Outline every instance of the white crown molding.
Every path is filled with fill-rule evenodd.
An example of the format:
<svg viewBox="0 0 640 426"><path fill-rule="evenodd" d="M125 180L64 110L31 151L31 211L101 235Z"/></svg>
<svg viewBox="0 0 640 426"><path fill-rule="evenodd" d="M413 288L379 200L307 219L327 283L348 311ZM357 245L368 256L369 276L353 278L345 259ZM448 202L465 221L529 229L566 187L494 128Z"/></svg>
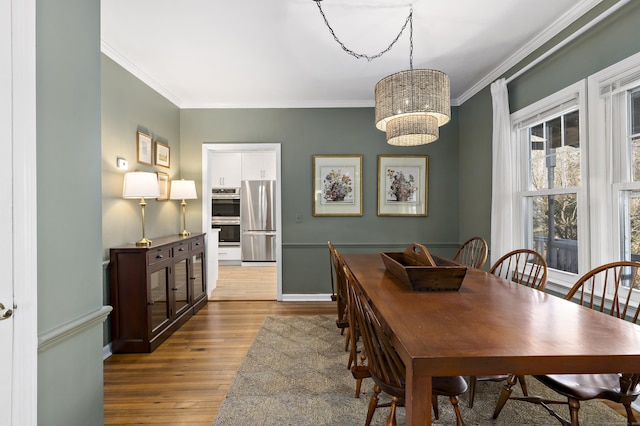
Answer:
<svg viewBox="0 0 640 426"><path fill-rule="evenodd" d="M205 103L185 104L180 107L183 109L277 109L329 108L353 108L374 107L374 100L331 101L322 100L324 101L292 101L270 102L257 102L232 104L224 103Z"/></svg>
<svg viewBox="0 0 640 426"><path fill-rule="evenodd" d="M101 41L101 52L107 56L137 78L164 97L178 107L182 109L182 100L169 91L125 57L118 52L102 39Z"/></svg>
<svg viewBox="0 0 640 426"><path fill-rule="evenodd" d="M558 34L597 5L603 0L583 0L558 19L524 46L484 77L476 83L456 99L452 99L452 105L458 106L461 105L505 73Z"/></svg>

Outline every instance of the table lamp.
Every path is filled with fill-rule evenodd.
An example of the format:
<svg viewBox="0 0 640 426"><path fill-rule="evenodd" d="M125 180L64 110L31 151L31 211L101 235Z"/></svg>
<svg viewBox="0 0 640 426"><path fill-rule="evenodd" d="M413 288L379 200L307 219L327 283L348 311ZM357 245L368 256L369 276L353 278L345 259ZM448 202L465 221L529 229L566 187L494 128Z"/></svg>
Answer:
<svg viewBox="0 0 640 426"><path fill-rule="evenodd" d="M152 241L145 237L145 217L144 213L146 204L145 197L151 197L156 198L160 195L157 174L150 172L130 172L124 174L123 192L122 197L127 199L140 198L142 225L142 238L136 242L136 246L151 246Z"/></svg>
<svg viewBox="0 0 640 426"><path fill-rule="evenodd" d="M175 180L171 182L170 199L173 200L181 200L183 229L179 235L185 237L190 235L191 233L186 230L186 199L197 199L197 194L194 180Z"/></svg>

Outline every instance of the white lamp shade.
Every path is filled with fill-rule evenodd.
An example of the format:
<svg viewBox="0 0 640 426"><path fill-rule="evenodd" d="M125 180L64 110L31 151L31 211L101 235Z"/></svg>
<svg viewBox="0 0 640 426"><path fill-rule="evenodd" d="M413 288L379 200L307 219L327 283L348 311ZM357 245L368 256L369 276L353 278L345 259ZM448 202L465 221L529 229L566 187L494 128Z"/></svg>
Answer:
<svg viewBox="0 0 640 426"><path fill-rule="evenodd" d="M154 197L159 197L160 194L158 180L156 174L151 172L131 172L129 173L125 173L124 178L122 198L129 198Z"/></svg>
<svg viewBox="0 0 640 426"><path fill-rule="evenodd" d="M174 200L193 199L197 199L197 194L195 185L195 181L191 180L175 180L171 182L170 199Z"/></svg>

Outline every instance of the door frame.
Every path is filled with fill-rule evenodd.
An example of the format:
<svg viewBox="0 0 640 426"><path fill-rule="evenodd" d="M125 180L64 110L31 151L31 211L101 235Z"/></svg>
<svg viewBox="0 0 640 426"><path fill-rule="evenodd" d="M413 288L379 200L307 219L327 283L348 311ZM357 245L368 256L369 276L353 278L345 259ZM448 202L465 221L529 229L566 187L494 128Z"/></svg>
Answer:
<svg viewBox="0 0 640 426"><path fill-rule="evenodd" d="M277 292L276 301L282 301L282 242L281 197L281 143L210 143L204 142L202 148L202 227L203 231L210 235L211 223L211 197L210 197L212 185L209 181L209 168L208 161L209 153L214 152L248 152L252 151L271 152L275 152L276 156L276 257ZM210 242L211 238L207 238L208 265L207 266L207 295L216 286L218 261L217 252L217 246ZM215 247L216 253L212 252ZM215 264L215 268L211 266Z"/></svg>
<svg viewBox="0 0 640 426"><path fill-rule="evenodd" d="M12 68L11 75L12 96L11 107L12 182L13 230L11 249L14 273L13 278L14 304L13 333L12 415L11 425L37 425L37 368L38 346L37 321L37 238L36 111L36 0L3 0L11 2L11 53L9 59Z"/></svg>

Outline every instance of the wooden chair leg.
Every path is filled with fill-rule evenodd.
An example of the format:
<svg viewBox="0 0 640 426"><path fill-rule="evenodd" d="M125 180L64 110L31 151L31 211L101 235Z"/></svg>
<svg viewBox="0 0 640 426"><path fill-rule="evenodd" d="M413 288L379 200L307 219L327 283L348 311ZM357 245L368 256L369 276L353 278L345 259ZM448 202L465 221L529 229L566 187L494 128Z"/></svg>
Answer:
<svg viewBox="0 0 640 426"><path fill-rule="evenodd" d="M522 375L518 376L517 377L517 378L519 382L524 396L528 396L528 392L526 383L525 378L525 376L520 376Z"/></svg>
<svg viewBox="0 0 640 426"><path fill-rule="evenodd" d="M433 394L432 395L432 406L434 414L434 419L438 420L439 418L439 412L437 395Z"/></svg>
<svg viewBox="0 0 640 426"><path fill-rule="evenodd" d="M365 423L365 426L370 426L375 411L378 404L379 395L381 391L381 389L376 385L374 385L373 392L369 402L367 415Z"/></svg>
<svg viewBox="0 0 640 426"><path fill-rule="evenodd" d="M460 409L459 406L459 400L457 396L450 396L450 401L453 407L454 411L456 415L456 425L459 426L465 426L465 424L461 415Z"/></svg>
<svg viewBox="0 0 640 426"><path fill-rule="evenodd" d="M510 375L507 380L501 391L496 407L493 414L493 418L496 419L500 413L512 393L512 389L518 380L516 376Z"/></svg>
<svg viewBox="0 0 640 426"><path fill-rule="evenodd" d="M639 424L634 415L633 410L631 407L631 403L630 402L626 402L623 404L626 411L627 418L627 422L628 426L638 426Z"/></svg>
<svg viewBox="0 0 640 426"><path fill-rule="evenodd" d="M473 408L474 399L475 397L475 392L477 380L476 376L470 376L469 379L469 399L468 406L469 408Z"/></svg>
<svg viewBox="0 0 640 426"><path fill-rule="evenodd" d="M360 398L359 397L361 390L362 379L357 379L356 382L355 397L358 398Z"/></svg>
<svg viewBox="0 0 640 426"><path fill-rule="evenodd" d="M571 398L569 398L569 408L570 414L571 426L579 426L578 414L580 406L580 402L578 400Z"/></svg>
<svg viewBox="0 0 640 426"><path fill-rule="evenodd" d="M343 331L346 329L345 338L345 352L349 349L350 337L350 327L346 327Z"/></svg>
<svg viewBox="0 0 640 426"><path fill-rule="evenodd" d="M390 412L386 422L386 426L396 426L396 408L399 401L399 398L395 396L391 398L391 403Z"/></svg>

